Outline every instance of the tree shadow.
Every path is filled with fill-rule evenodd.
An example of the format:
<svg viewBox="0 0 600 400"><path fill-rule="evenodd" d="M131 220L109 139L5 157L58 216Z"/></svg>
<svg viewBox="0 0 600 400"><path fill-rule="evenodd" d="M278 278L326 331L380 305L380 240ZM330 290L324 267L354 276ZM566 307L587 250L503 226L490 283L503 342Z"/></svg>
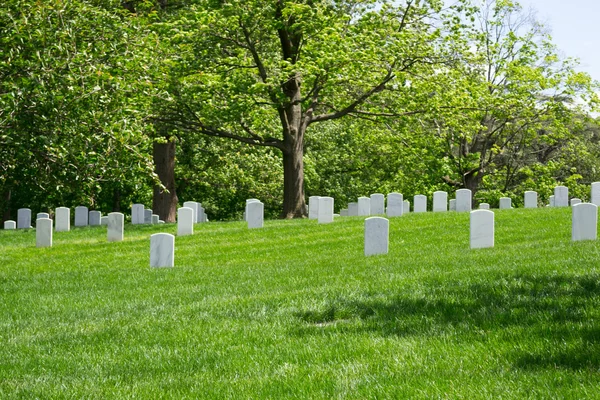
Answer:
<svg viewBox="0 0 600 400"><path fill-rule="evenodd" d="M295 333L299 335L322 334L324 329L344 333L358 333L367 331L385 336L416 336L431 337L450 334L463 337L467 340L483 340L486 333L509 330L540 339L535 343L546 343L542 347L516 351L508 355L518 368L537 368L560 367L569 369L600 368L600 327L593 326L594 317L600 317L600 278L598 274L541 276L518 274L465 285L455 282L440 285L429 284L429 295L421 298L411 297L410 293L389 298L378 295L333 300L318 308L299 311L294 315L301 321Z"/></svg>

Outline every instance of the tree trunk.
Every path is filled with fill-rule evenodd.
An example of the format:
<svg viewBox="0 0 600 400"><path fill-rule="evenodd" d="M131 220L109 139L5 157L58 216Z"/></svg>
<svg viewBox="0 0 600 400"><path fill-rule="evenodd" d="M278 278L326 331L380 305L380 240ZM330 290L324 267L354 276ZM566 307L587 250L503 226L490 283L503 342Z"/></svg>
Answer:
<svg viewBox="0 0 600 400"><path fill-rule="evenodd" d="M175 185L175 152L176 146L174 141L169 141L166 143L154 143L153 148L153 156L155 167L155 171L166 190L156 185L154 186L153 199L153 213L158 214L160 219L166 222L176 222L176 213L178 202Z"/></svg>
<svg viewBox="0 0 600 400"><path fill-rule="evenodd" d="M121 200L121 193L120 188L115 188L113 192L113 202L112 211L115 212L120 212L121 210L120 204Z"/></svg>
<svg viewBox="0 0 600 400"><path fill-rule="evenodd" d="M464 175L463 179L465 188L471 190L473 198L474 197L481 183L483 176L482 172L478 170L479 171L472 171Z"/></svg>
<svg viewBox="0 0 600 400"><path fill-rule="evenodd" d="M11 219L11 190L7 189L4 194L4 211L2 221L3 222Z"/></svg>
<svg viewBox="0 0 600 400"><path fill-rule="evenodd" d="M284 191L283 210L281 217L286 219L297 218L301 218L306 216L306 205L304 195L304 177L303 154L303 148L302 141L297 141L288 146L283 152Z"/></svg>

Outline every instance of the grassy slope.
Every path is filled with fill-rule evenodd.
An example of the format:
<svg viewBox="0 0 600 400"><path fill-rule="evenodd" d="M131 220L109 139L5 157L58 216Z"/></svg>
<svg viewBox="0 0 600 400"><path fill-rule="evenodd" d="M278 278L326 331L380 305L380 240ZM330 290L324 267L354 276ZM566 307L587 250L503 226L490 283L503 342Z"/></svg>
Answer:
<svg viewBox="0 0 600 400"><path fill-rule="evenodd" d="M149 235L158 232L176 233L175 225L125 227L126 242L106 244L104 228L76 229L68 233L55 233L53 249L36 249L34 232L0 231L0 397L147 398L390 398L511 398L540 397L569 398L600 397L600 245L596 242L570 242L570 209L496 210L496 248L469 251L468 213L414 214L390 220L390 255L365 258L363 254L363 218L342 218L327 226L312 221L267 221L264 229L248 231L243 223L215 223L196 225L196 235L176 239L175 269L149 269Z"/></svg>

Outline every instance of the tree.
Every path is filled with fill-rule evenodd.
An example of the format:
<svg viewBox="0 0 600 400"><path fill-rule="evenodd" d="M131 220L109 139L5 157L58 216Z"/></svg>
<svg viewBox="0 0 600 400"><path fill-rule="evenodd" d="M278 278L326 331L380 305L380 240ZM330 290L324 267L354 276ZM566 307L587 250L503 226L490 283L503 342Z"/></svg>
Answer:
<svg viewBox="0 0 600 400"><path fill-rule="evenodd" d="M293 1L278 0L260 1L235 0L231 1L201 1L178 11L160 27L175 48L168 63L172 66L171 75L176 77L175 83L168 87L163 98L164 106L154 120L176 131L232 139L249 145L275 148L281 152L284 178L282 216L286 218L300 217L306 214L304 190L304 148L306 135L312 125L349 116L362 117L391 117L413 112L410 102L405 102L406 110L391 109L384 93L397 90L426 70L431 71L440 61L432 44L439 36L439 29L432 26L429 16L441 8L441 2L408 0L399 4L383 1L345 1L315 0Z"/></svg>

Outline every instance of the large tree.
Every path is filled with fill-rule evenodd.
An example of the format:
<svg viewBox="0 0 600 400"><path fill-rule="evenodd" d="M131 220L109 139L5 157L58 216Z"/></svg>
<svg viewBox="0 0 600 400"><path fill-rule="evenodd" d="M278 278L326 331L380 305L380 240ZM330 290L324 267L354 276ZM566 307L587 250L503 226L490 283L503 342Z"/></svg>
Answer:
<svg viewBox="0 0 600 400"><path fill-rule="evenodd" d="M174 46L172 55L167 62L172 68L169 75L174 78L166 88L160 113L155 116L155 121L169 127L174 132L185 132L232 139L250 145L271 147L281 151L284 179L282 216L286 218L300 217L306 214L304 190L304 148L306 135L311 125L348 116L367 117L389 117L413 112L417 106L407 99L399 108L398 102L389 102L389 91L401 91L413 81L431 73L439 61L433 44L441 35L432 17L441 7L441 2L408 0L399 2L354 0L350 1L315 0L292 1L280 0L234 0L230 1L198 1L193 5L178 9L162 27L164 35ZM169 164L170 157L157 157Z"/></svg>

